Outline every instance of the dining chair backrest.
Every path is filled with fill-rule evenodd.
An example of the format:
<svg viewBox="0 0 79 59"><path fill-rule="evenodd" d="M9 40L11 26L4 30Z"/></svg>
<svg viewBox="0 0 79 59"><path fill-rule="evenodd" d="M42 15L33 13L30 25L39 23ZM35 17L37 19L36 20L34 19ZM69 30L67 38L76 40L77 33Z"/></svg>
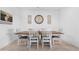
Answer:
<svg viewBox="0 0 79 59"><path fill-rule="evenodd" d="M31 31L30 33L29 31L29 36L39 36L39 33L36 31Z"/></svg>
<svg viewBox="0 0 79 59"><path fill-rule="evenodd" d="M42 31L42 36L52 36L52 33L48 31L44 31L43 33Z"/></svg>
<svg viewBox="0 0 79 59"><path fill-rule="evenodd" d="M33 35L33 31L30 31L29 33L29 37L32 37Z"/></svg>
<svg viewBox="0 0 79 59"><path fill-rule="evenodd" d="M51 42L52 38L52 32L47 31L42 33L46 35L44 36L42 36L42 42L41 40L42 44L42 49L44 47L45 43L49 42L47 43L49 43L48 46L49 44L51 49L52 47L52 40Z"/></svg>
<svg viewBox="0 0 79 59"><path fill-rule="evenodd" d="M37 36L38 32L32 31L30 33L29 31L29 36L30 46L31 48L32 44L36 42L37 46L38 49L39 41Z"/></svg>
<svg viewBox="0 0 79 59"><path fill-rule="evenodd" d="M53 36L60 36L60 34L53 34Z"/></svg>

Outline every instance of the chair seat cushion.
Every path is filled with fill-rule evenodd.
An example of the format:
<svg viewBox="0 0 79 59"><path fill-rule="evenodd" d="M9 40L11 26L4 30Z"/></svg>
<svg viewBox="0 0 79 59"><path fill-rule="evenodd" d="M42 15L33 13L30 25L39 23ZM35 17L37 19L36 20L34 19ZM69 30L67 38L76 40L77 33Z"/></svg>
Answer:
<svg viewBox="0 0 79 59"><path fill-rule="evenodd" d="M42 37L42 39L45 39L50 40L50 37Z"/></svg>
<svg viewBox="0 0 79 59"><path fill-rule="evenodd" d="M52 36L52 38L60 38L60 36Z"/></svg>
<svg viewBox="0 0 79 59"><path fill-rule="evenodd" d="M27 39L29 37L27 36L23 36L19 37L19 39Z"/></svg>
<svg viewBox="0 0 79 59"><path fill-rule="evenodd" d="M42 40L42 42L50 42L50 40Z"/></svg>

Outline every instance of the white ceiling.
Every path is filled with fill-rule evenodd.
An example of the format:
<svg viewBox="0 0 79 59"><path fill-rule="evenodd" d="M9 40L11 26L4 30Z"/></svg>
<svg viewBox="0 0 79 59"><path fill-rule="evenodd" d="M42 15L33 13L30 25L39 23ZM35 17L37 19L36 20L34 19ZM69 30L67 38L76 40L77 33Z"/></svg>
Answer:
<svg viewBox="0 0 79 59"><path fill-rule="evenodd" d="M35 11L58 11L63 9L65 7L20 7L19 6L20 10L24 10Z"/></svg>
<svg viewBox="0 0 79 59"><path fill-rule="evenodd" d="M33 12L34 11L45 11L43 12L47 11L51 12L55 11L53 12L58 11L59 11L65 8L66 7L9 7L7 8L16 9L23 12L24 11L28 11L26 10L31 11ZM5 6L4 8L6 8Z"/></svg>

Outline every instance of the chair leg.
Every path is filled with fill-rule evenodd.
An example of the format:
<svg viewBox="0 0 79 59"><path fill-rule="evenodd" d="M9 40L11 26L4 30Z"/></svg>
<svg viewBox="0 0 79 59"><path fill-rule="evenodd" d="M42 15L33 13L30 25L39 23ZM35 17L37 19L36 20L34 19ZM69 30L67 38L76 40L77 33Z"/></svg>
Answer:
<svg viewBox="0 0 79 59"><path fill-rule="evenodd" d="M27 48L31 47L30 46L30 42L31 41L27 40Z"/></svg>
<svg viewBox="0 0 79 59"><path fill-rule="evenodd" d="M23 40L24 45L26 45L26 39Z"/></svg>
<svg viewBox="0 0 79 59"><path fill-rule="evenodd" d="M19 44L19 38L18 40L18 46Z"/></svg>
<svg viewBox="0 0 79 59"><path fill-rule="evenodd" d="M55 45L54 38L53 40L53 47Z"/></svg>
<svg viewBox="0 0 79 59"><path fill-rule="evenodd" d="M30 46L29 46L31 49L32 42L30 42Z"/></svg>
<svg viewBox="0 0 79 59"><path fill-rule="evenodd" d="M44 46L44 42L42 42L42 49Z"/></svg>
<svg viewBox="0 0 79 59"><path fill-rule="evenodd" d="M20 45L21 41L22 40L18 39L18 45Z"/></svg>
<svg viewBox="0 0 79 59"><path fill-rule="evenodd" d="M25 40L25 45L27 45L27 40Z"/></svg>
<svg viewBox="0 0 79 59"><path fill-rule="evenodd" d="M26 45L26 39L24 39L24 45Z"/></svg>
<svg viewBox="0 0 79 59"><path fill-rule="evenodd" d="M39 42L37 42L37 48L39 48Z"/></svg>
<svg viewBox="0 0 79 59"><path fill-rule="evenodd" d="M52 42L50 40L50 48L52 48Z"/></svg>

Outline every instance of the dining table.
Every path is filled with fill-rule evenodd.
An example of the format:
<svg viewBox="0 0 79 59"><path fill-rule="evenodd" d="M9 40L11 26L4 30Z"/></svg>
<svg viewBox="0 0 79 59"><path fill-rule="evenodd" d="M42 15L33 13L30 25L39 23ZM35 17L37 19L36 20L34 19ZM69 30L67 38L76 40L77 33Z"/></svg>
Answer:
<svg viewBox="0 0 79 59"><path fill-rule="evenodd" d="M14 33L17 35L24 35L28 37L29 37L29 32L32 32L30 31L22 31ZM53 36L53 34L59 34L59 35L64 33L57 31L50 31L48 32L52 32L52 39L53 38L57 36ZM41 41L42 37L42 33L43 31L35 31L39 33L39 42L42 42ZM29 38L28 40L27 47L29 47ZM38 43L40 44L42 43L40 43ZM45 32L46 31L44 31L44 32Z"/></svg>
<svg viewBox="0 0 79 59"><path fill-rule="evenodd" d="M62 34L64 34L64 33L57 31L50 31L48 32L52 32L52 38L57 37L58 37ZM29 32L31 31L22 31L14 33L17 35L24 35L28 37L29 37ZM40 41L43 35L42 33L46 31L35 31L39 33L39 39ZM57 35L59 36L54 36Z"/></svg>
<svg viewBox="0 0 79 59"><path fill-rule="evenodd" d="M19 31L21 32L17 32L14 34L19 35L17 34L25 35L29 35L29 32L31 31ZM64 34L64 33L57 31L51 31L53 35L54 34ZM36 31L41 35L43 31ZM49 32L50 32L50 31L49 30Z"/></svg>
<svg viewBox="0 0 79 59"><path fill-rule="evenodd" d="M29 35L29 31L21 31L19 32L14 33L17 35L19 34L24 35Z"/></svg>

